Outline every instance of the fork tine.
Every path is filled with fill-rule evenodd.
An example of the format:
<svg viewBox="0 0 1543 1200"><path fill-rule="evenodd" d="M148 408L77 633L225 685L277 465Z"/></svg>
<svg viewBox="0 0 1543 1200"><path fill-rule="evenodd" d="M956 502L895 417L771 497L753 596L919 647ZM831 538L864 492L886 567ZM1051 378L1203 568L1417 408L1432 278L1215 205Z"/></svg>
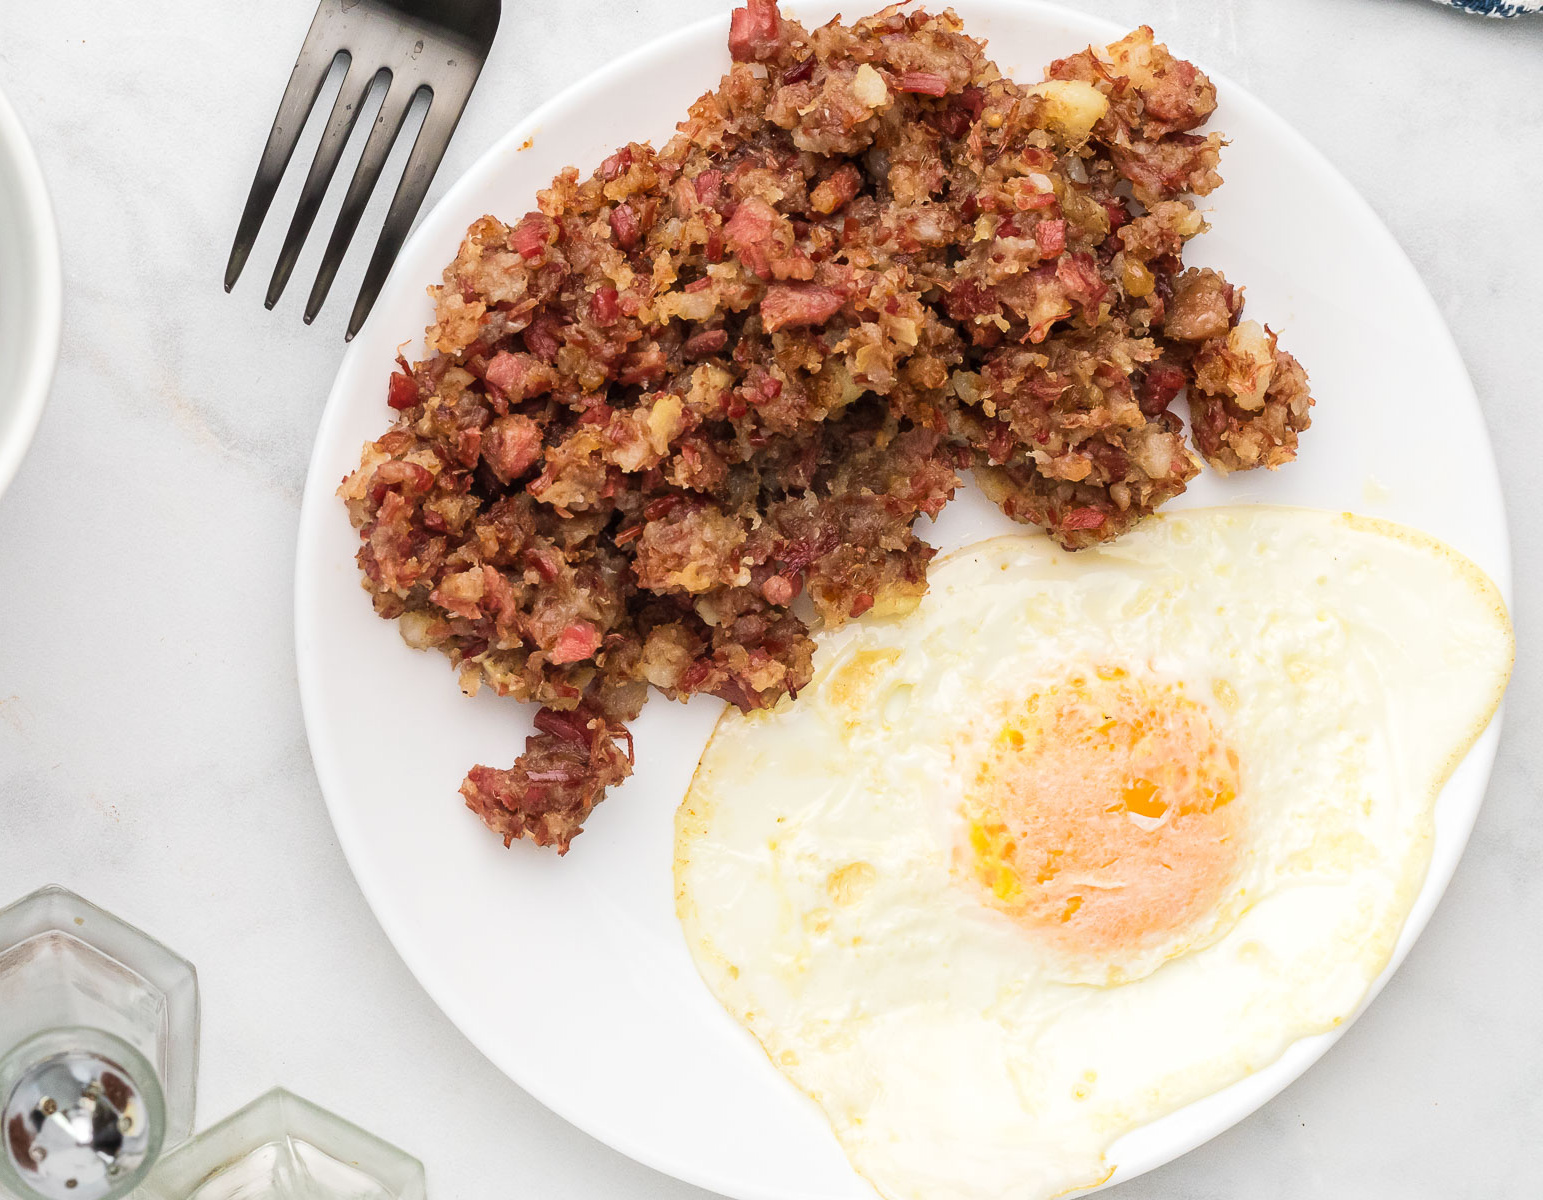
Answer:
<svg viewBox="0 0 1543 1200"><path fill-rule="evenodd" d="M345 341L351 341L368 316L422 203L469 98L469 89L463 89L461 95L437 94L433 96L393 199L349 321Z"/></svg>
<svg viewBox="0 0 1543 1200"><path fill-rule="evenodd" d="M279 299L291 275L346 145L369 96L371 88L383 72L378 71L359 87L350 92L349 82L353 77L351 65L336 98L323 136L315 154L268 289L264 305L271 310Z"/></svg>
<svg viewBox="0 0 1543 1200"><path fill-rule="evenodd" d="M380 175L418 88L393 80L385 96L346 195L307 302L303 318L306 324L311 323L323 305L357 226Z"/></svg>
<svg viewBox="0 0 1543 1200"><path fill-rule="evenodd" d="M324 45L329 17L327 6L323 5L318 10L292 72L268 138L238 229L226 269L224 285L227 292L231 290L241 273L287 166L328 74L339 52L334 46Z"/></svg>

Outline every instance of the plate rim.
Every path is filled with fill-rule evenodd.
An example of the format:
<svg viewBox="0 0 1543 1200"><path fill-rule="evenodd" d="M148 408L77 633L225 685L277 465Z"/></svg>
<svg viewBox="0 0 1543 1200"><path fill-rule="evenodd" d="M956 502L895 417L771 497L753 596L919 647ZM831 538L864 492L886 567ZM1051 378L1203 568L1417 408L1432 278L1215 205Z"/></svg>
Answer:
<svg viewBox="0 0 1543 1200"><path fill-rule="evenodd" d="M317 753L317 687L306 651L317 639L305 602L316 556L310 553L315 509L333 498L321 452L326 432L344 405L342 381L368 340L356 337L341 360L318 425L306 476L299 521L294 582L296 669L308 748L329 817L350 870L380 928L422 989L457 1029L508 1080L566 1122L639 1163L683 1182L747 1200L791 1200L781 1190L746 1188L742 1182L660 1154L604 1121L594 1121L511 1069L473 1035L475 1004L441 985L421 961L406 931L392 927L378 898L387 881L363 869L350 810L333 799L344 787L335 766ZM1233 1083L1138 1128L1144 1129L1234 1092L1237 1098L1183 1136L1140 1159L1121 1161L1110 1177L1080 1195L1122 1183L1179 1158L1245 1120L1297 1081L1366 1011L1404 961L1439 904L1466 849L1489 788L1505 712L1503 702L1461 762L1477 767L1476 798L1453 824L1450 860L1431 863L1388 961L1355 1010L1335 1028L1295 1039L1275 1060ZM1511 611L1513 564L1509 519L1488 422L1459 347L1429 288L1398 240L1365 198L1329 158L1273 108L1223 72L1206 69L1232 107L1242 107L1313 163L1347 208L1369 222L1413 284L1407 299L1424 309L1441 333L1441 350L1458 369L1464 386L1454 403L1466 405L1483 433L1486 455L1470 474L1498 498L1502 555L1488 571ZM607 76L657 57L727 26L727 10L668 31L600 65L530 111L476 157L426 214L404 246L381 294L400 286L399 270L426 236L432 214L457 204L489 161L509 156L557 115L584 103L589 92ZM1010 12L1070 22L1112 42L1129 31L1119 23L1048 0L1010 0ZM976 0L1008 11L1009 0ZM784 0L785 7L796 15L800 0Z"/></svg>
<svg viewBox="0 0 1543 1200"><path fill-rule="evenodd" d="M22 213L23 233L33 242L36 274L30 289L33 307L18 323L29 332L34 352L24 359L17 375L12 420L0 428L0 497L18 472L34 439L51 390L62 339L63 272L59 235L54 210L40 161L20 119L4 93L0 91L0 153L15 166L21 185L16 197Z"/></svg>

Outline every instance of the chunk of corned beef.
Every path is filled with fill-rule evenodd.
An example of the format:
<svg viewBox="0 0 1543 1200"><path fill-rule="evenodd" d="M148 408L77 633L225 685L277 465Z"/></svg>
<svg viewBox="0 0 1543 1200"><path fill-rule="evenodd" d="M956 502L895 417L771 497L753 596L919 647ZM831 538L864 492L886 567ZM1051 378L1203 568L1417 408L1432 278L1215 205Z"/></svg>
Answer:
<svg viewBox="0 0 1543 1200"><path fill-rule="evenodd" d="M764 61L774 56L780 44L781 22L776 0L747 0L746 5L731 14L729 46L732 57L737 61L748 62Z"/></svg>
<svg viewBox="0 0 1543 1200"><path fill-rule="evenodd" d="M546 250L553 227L549 218L540 213L530 213L511 230L509 236L509 246L528 260L542 255Z"/></svg>
<svg viewBox="0 0 1543 1200"><path fill-rule="evenodd" d="M521 415L513 414L495 419L484 433L481 442L481 453L484 461L500 481L507 485L525 473L542 454L542 437L540 427L534 419Z"/></svg>
<svg viewBox="0 0 1543 1200"><path fill-rule="evenodd" d="M509 400L519 402L549 391L557 379L555 371L547 364L527 353L515 352L500 352L489 362L484 375L486 382L497 388Z"/></svg>
<svg viewBox="0 0 1543 1200"><path fill-rule="evenodd" d="M835 289L816 284L799 283L774 285L767 290L760 309L763 326L770 333L783 328L824 325L845 303L844 295Z"/></svg>

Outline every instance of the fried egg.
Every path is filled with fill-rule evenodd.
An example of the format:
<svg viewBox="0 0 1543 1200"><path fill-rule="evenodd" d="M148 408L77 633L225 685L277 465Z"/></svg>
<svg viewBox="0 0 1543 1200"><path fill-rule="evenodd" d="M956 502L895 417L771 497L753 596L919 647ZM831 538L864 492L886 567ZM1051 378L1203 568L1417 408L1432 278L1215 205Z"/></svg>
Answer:
<svg viewBox="0 0 1543 1200"><path fill-rule="evenodd" d="M759 1040L773 1065L822 1108L854 1167L893 1200L1030 1200L1100 1183L1116 1169L1109 1150L1121 1135L1274 1061L1293 1040L1344 1022L1386 965L1427 869L1437 792L1496 710L1514 650L1504 603L1489 578L1451 549L1410 530L1345 514L1244 507L1160 516L1110 546L1068 555L1037 535L996 538L951 555L931 570L929 595L906 617L855 622L821 639L812 684L771 711L722 718L676 819L676 909L700 973L727 1011Z"/></svg>

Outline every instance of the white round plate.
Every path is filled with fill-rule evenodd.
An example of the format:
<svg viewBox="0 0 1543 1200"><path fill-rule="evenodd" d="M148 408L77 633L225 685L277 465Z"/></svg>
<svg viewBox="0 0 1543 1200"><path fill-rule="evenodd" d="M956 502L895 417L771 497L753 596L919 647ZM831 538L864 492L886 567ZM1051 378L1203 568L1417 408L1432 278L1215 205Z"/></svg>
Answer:
<svg viewBox="0 0 1543 1200"><path fill-rule="evenodd" d="M46 400L59 347L61 320L61 271L56 228L41 170L16 114L0 94L0 494L5 489L18 468L38 424Z"/></svg>
<svg viewBox="0 0 1543 1200"><path fill-rule="evenodd" d="M486 692L467 702L442 656L415 652L372 612L353 561L358 542L333 489L390 421L385 384L399 343L421 358L420 332L432 317L424 286L439 279L471 221L489 211L512 221L534 206L535 192L570 162L586 172L628 139L666 140L694 97L713 87L728 64L725 15L650 44L568 91L517 126L454 186L406 246L368 324L347 352L319 430L302 511L296 582L298 671L313 760L343 848L371 907L407 964L443 1010L497 1066L560 1115L628 1155L687 1181L747 1200L871 1199L813 1105L785 1082L700 983L674 916L671 871L672 821L720 704L704 697L683 708L655 698L635 727L639 770L602 805L565 860L521 842L508 850L462 807L456 789L473 762L508 765L522 749L530 714ZM1506 519L1479 406L1448 332L1414 269L1367 205L1318 153L1243 89L1218 78L1226 184L1211 200L1213 230L1192 245L1192 260L1217 266L1248 287L1248 314L1269 322L1309 369L1319 404L1299 462L1279 472L1199 479L1181 505L1263 502L1356 510L1405 522L1449 541L1509 589ZM1181 1154L1249 1114L1303 1072L1335 1039L1330 1033L1298 1042L1270 1067L1122 1138L1111 1154L1121 1181ZM1006 72L1033 82L1051 59L1124 34L1104 22L1028 0L951 0ZM1493 725L1447 786L1439 802L1433 863L1393 959L1399 962L1430 915L1459 857L1482 797L1497 735ZM944 550L1015 527L972 492L957 499L927 536ZM787 4L806 23L828 19L834 3Z"/></svg>

